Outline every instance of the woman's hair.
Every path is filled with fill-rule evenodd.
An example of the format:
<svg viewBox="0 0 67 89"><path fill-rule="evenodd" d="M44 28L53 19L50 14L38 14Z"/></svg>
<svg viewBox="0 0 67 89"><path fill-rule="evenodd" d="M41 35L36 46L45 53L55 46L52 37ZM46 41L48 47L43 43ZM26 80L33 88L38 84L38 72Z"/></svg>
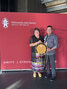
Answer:
<svg viewBox="0 0 67 89"><path fill-rule="evenodd" d="M40 34L40 30L38 28L34 28L34 31L33 32L37 31L35 30L39 31Z"/></svg>

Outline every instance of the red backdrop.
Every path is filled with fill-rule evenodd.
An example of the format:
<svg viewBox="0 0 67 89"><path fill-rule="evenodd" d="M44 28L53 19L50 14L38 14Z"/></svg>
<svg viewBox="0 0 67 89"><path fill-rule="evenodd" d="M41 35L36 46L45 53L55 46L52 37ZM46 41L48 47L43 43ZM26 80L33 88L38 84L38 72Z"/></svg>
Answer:
<svg viewBox="0 0 67 89"><path fill-rule="evenodd" d="M30 54L31 50L29 46L29 41L30 37L33 33L33 29L36 27L38 27L41 31L41 35L43 35L43 37L46 33L46 26L48 25L52 25L54 29L53 32L55 34L58 36L59 44L59 46L57 50L56 51L56 61L55 59L56 64L56 68L67 68L67 15L65 14L51 14L29 13L0 13L0 53L1 65L1 69L3 70L24 69L29 69L31 68L30 63L30 57L31 59Z"/></svg>

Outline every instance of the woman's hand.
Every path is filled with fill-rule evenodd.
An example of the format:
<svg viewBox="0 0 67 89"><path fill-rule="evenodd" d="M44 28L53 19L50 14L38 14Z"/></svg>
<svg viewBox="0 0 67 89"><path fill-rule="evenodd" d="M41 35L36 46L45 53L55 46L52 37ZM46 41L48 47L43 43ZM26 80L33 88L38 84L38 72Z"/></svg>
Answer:
<svg viewBox="0 0 67 89"><path fill-rule="evenodd" d="M38 42L32 43L29 45L32 47L38 45L39 43L43 43L42 42L40 39Z"/></svg>
<svg viewBox="0 0 67 89"><path fill-rule="evenodd" d="M38 44L43 42L41 41L40 39L37 43Z"/></svg>

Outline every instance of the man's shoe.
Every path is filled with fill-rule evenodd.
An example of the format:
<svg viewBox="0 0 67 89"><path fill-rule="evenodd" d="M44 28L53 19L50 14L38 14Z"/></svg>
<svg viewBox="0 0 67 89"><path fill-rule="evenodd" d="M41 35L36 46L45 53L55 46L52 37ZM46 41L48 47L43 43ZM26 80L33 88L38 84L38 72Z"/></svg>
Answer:
<svg viewBox="0 0 67 89"><path fill-rule="evenodd" d="M56 76L52 76L50 80L51 82L56 79Z"/></svg>
<svg viewBox="0 0 67 89"><path fill-rule="evenodd" d="M46 78L50 78L50 74L48 74L44 77Z"/></svg>

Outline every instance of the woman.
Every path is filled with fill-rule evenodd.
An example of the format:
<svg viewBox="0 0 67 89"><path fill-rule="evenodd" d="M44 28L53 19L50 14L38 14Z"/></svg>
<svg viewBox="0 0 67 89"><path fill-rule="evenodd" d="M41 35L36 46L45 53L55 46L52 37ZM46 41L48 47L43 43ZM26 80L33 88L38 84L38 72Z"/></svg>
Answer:
<svg viewBox="0 0 67 89"><path fill-rule="evenodd" d="M33 77L36 77L36 73L37 73L39 77L43 77L42 76L40 72L42 72L44 69L44 62L42 56L41 56L37 53L36 52L36 46L41 43L43 42L43 38L44 37L40 36L40 30L37 28L35 28L34 30L34 34L35 35L31 36L30 40L31 54L31 67L33 71Z"/></svg>

